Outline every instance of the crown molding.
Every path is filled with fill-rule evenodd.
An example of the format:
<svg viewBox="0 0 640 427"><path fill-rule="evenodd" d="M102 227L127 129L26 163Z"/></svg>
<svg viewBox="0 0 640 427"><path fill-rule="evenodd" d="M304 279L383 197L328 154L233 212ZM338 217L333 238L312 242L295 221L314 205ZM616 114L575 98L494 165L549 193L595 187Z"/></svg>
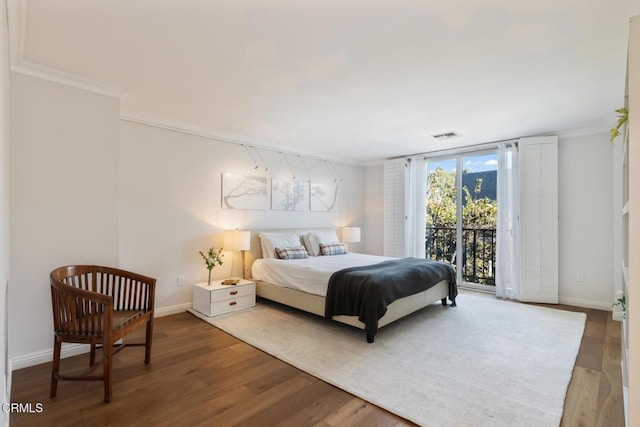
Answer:
<svg viewBox="0 0 640 427"><path fill-rule="evenodd" d="M287 154L287 155L305 157L303 158L321 161L329 161L335 164L340 164L348 166L365 167L365 163L328 157L323 157L310 152L297 152L283 149L247 138L241 138L211 129L173 120L135 113L121 109L120 119L124 121L140 124L204 138L238 145L249 146L261 150Z"/></svg>
<svg viewBox="0 0 640 427"><path fill-rule="evenodd" d="M26 19L26 0L7 0L7 20L9 36L10 66L12 67L20 63L24 46L24 35Z"/></svg>
<svg viewBox="0 0 640 427"><path fill-rule="evenodd" d="M75 88L119 99L122 99L127 93L125 90L107 85L87 78L57 69L32 62L24 59L24 48L25 32L27 16L27 0L7 0L7 15L9 31L10 66L11 71L17 73L37 78Z"/></svg>
<svg viewBox="0 0 640 427"><path fill-rule="evenodd" d="M383 166L386 159L384 158L380 158L382 159L377 159L365 162L364 165L366 167L374 167Z"/></svg>
<svg viewBox="0 0 640 427"><path fill-rule="evenodd" d="M602 133L609 133L612 126L611 124L607 125L607 120L603 118L603 119L596 121L591 125L562 131L552 132L551 134L558 136L559 139L564 139L568 138L584 136L597 134Z"/></svg>
<svg viewBox="0 0 640 427"><path fill-rule="evenodd" d="M118 99L122 99L127 93L125 90L107 85L93 80L59 70L26 61L20 61L19 63L11 65L11 71L28 76L37 78L75 88Z"/></svg>

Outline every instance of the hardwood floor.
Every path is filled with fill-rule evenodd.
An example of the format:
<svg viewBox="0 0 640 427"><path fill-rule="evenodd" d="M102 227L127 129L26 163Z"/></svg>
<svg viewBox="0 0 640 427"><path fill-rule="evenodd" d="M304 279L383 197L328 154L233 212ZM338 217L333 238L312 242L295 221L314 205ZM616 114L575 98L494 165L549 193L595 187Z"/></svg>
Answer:
<svg viewBox="0 0 640 427"><path fill-rule="evenodd" d="M156 319L151 365L144 365L144 348L129 347L115 356L113 401L107 405L102 402L102 382L59 382L57 399L49 399L50 363L22 369L13 373L12 402L33 403L42 402L44 409L42 413L11 414L11 426L99 426L116 425L125 426L204 425L227 426L405 426L413 424L324 382L244 343L187 313ZM562 426L624 426L620 366L620 323L612 320L609 312L565 306L553 307L584 312L589 316L566 399ZM88 363L88 354L62 360L62 372L82 371Z"/></svg>
<svg viewBox="0 0 640 427"><path fill-rule="evenodd" d="M624 413L622 391L622 384L620 360L621 356L621 337L620 322L611 320L611 313L598 310L583 309L567 306L562 306L566 310L586 312L588 316L584 334L565 402L564 413L561 426L624 426Z"/></svg>

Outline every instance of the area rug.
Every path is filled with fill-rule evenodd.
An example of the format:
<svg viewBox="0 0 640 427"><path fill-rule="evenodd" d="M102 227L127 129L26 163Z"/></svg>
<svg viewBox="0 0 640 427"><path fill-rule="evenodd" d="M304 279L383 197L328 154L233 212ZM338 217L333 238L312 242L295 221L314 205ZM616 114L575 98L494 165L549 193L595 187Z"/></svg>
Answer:
<svg viewBox="0 0 640 427"><path fill-rule="evenodd" d="M260 301L256 307L212 318L199 315L202 319L240 339L316 377L415 423L426 426L558 426L562 416L565 396L581 341L586 318L585 314L498 300L488 297L463 294L457 298L458 307L452 308L435 304L381 329L373 344L367 344L363 331L273 303Z"/></svg>

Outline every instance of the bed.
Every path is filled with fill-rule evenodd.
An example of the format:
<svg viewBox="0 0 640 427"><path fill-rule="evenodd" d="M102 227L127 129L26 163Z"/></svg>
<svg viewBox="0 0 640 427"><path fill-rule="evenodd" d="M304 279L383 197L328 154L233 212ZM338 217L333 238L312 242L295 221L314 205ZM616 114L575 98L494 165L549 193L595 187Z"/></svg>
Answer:
<svg viewBox="0 0 640 427"><path fill-rule="evenodd" d="M451 306L455 306L455 297L457 293L454 274L446 280L440 280L427 289L399 298L387 305L383 316L375 319L375 328L371 328L371 320L360 320L358 315L337 314L328 316L327 292L334 293L330 279L335 279L333 272L339 271L358 270L374 264L381 265L395 259L391 258L351 253L333 256L310 256L308 258L283 260L274 257L274 248L265 246L259 234L298 236L300 243L311 255L315 255L313 245L317 253L318 241L307 241L306 236L335 236L335 230L326 228L297 228L286 229L255 230L251 232L251 241L250 250L245 252L245 277L252 279L256 284L256 292L259 297L270 300L365 330L367 341L373 343L378 329L405 316L440 300L443 306L447 306L447 297L451 302Z"/></svg>

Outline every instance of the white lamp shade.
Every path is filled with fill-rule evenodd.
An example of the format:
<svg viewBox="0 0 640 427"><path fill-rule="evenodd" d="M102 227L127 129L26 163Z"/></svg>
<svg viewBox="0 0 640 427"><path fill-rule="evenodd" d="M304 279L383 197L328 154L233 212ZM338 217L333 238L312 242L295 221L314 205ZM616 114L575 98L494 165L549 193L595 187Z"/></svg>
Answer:
<svg viewBox="0 0 640 427"><path fill-rule="evenodd" d="M228 230L224 232L224 244L223 248L225 249L234 251L239 250L246 250L250 249L250 231L232 230Z"/></svg>
<svg viewBox="0 0 640 427"><path fill-rule="evenodd" d="M342 238L343 242L350 243L360 242L360 228L358 227L344 227L342 230Z"/></svg>

